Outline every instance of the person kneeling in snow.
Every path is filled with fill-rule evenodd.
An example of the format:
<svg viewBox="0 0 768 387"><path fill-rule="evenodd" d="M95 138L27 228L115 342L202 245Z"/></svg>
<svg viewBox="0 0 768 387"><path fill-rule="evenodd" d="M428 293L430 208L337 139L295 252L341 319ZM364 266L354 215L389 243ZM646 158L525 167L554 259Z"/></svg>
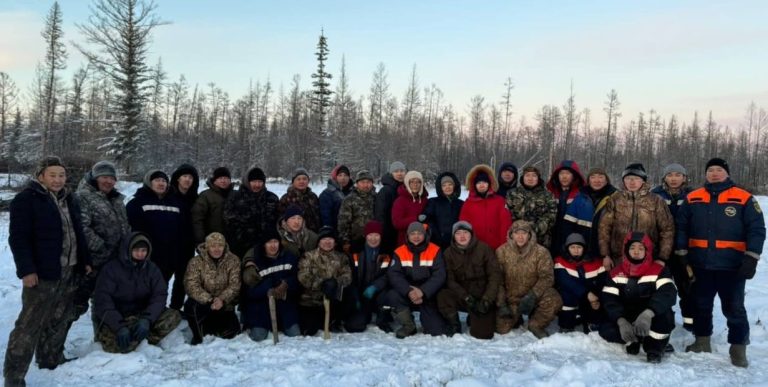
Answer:
<svg viewBox="0 0 768 387"><path fill-rule="evenodd" d="M562 333L573 332L580 319L585 333L589 333L591 325L599 325L604 318L604 312L600 307L599 297L606 280L607 274L601 259L592 259L587 252L587 245L583 236L578 233L572 233L566 239L563 254L555 259L554 271L555 285L563 300L563 306L558 315L559 326Z"/></svg>
<svg viewBox="0 0 768 387"><path fill-rule="evenodd" d="M406 243L397 248L394 253L394 261L387 273L388 279L393 289L387 293L387 304L395 307L396 317L401 326L396 332L396 338L404 338L415 334L417 330L411 311L412 308L419 311L421 323L425 333L435 336L444 334L446 330L445 323L438 310L436 299L437 292L442 288L446 279L446 268L440 248L436 245L427 241L427 236L422 223L413 222L408 226Z"/></svg>
<svg viewBox="0 0 768 387"><path fill-rule="evenodd" d="M244 284L243 317L244 326L250 338L255 341L261 341L265 339L272 328L268 297L270 292L274 295L278 325L286 336L292 337L299 335L298 314L298 306L297 301L299 286L297 277L298 269L298 258L282 248L278 231L274 227L263 232L260 243L246 252L244 260L243 279Z"/></svg>
<svg viewBox="0 0 768 387"><path fill-rule="evenodd" d="M352 281L351 270L347 257L342 253L335 250L336 243L335 232L331 227L325 226L320 229L318 236L319 240L317 248L306 253L299 263L298 279L304 289L299 302L300 307L299 322L302 335L313 336L323 327L325 311L323 305L324 297L330 301L330 323L333 331L340 331L340 326L350 309L351 295L347 288Z"/></svg>
<svg viewBox="0 0 768 387"><path fill-rule="evenodd" d="M105 352L118 353L132 352L146 338L150 344L156 345L180 324L181 316L179 312L165 307L168 292L168 288L160 269L150 260L151 252L151 244L146 234L136 232L123 238L123 246L120 258L107 262L102 269L97 281L94 294L94 320L96 336L95 341L100 342Z"/></svg>
<svg viewBox="0 0 768 387"><path fill-rule="evenodd" d="M669 269L652 259L653 245L648 235L640 232L631 232L626 236L624 244L624 260L612 270L602 293L602 302L608 317L609 322L602 324L599 333L606 341L627 344L626 351L631 354L637 354L642 343L648 362L659 363L669 340L670 333L674 327L674 313L671 308L676 303L677 292Z"/></svg>
<svg viewBox="0 0 768 387"><path fill-rule="evenodd" d="M229 251L224 235L214 231L206 237L205 242L198 246L198 255L190 261L184 278L186 291L189 296L184 307L184 312L193 334L192 345L200 344L204 335L211 334L227 339L235 337L240 331L240 323L234 311L241 284L240 271L240 261L238 257Z"/></svg>

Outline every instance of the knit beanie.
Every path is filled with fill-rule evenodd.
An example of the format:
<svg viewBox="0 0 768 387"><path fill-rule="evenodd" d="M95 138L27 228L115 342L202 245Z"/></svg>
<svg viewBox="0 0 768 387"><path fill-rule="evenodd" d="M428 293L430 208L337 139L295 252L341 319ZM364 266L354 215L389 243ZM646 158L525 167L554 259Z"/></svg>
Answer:
<svg viewBox="0 0 768 387"><path fill-rule="evenodd" d="M257 167L256 167L254 168L253 168L248 172L247 179L248 182L256 180L265 181L266 181L266 176L263 170Z"/></svg>
<svg viewBox="0 0 768 387"><path fill-rule="evenodd" d="M323 226L318 232L318 241L319 241L325 238L331 238L335 240L336 238L336 234L334 229L330 226Z"/></svg>
<svg viewBox="0 0 768 387"><path fill-rule="evenodd" d="M161 178L168 182L170 181L168 175L164 172L160 170L156 169L154 169L149 171L145 174L143 182L147 187L151 187L151 181L157 178Z"/></svg>
<svg viewBox="0 0 768 387"><path fill-rule="evenodd" d="M307 177L309 180L309 175L306 169L300 167L295 170L291 180L292 184L297 177L302 175Z"/></svg>
<svg viewBox="0 0 768 387"><path fill-rule="evenodd" d="M370 180L372 183L374 179L372 175L368 170L360 170L356 175L355 183L364 180Z"/></svg>
<svg viewBox="0 0 768 387"><path fill-rule="evenodd" d="M641 163L630 163L625 169L622 174L622 179L628 176L637 176L647 182L647 174L644 167Z"/></svg>
<svg viewBox="0 0 768 387"><path fill-rule="evenodd" d="M303 212L304 214L303 208L298 205L290 205L286 210L282 218L283 220L287 220L292 217L295 216L302 216L303 218Z"/></svg>
<svg viewBox="0 0 768 387"><path fill-rule="evenodd" d="M679 173L685 176L687 176L687 172L685 168L681 165L676 163L672 163L664 167L662 175L662 177L666 177L669 173L673 173L674 172Z"/></svg>
<svg viewBox="0 0 768 387"><path fill-rule="evenodd" d="M374 233L381 235L383 234L383 227L381 223L375 220L369 220L364 227L364 236Z"/></svg>
<svg viewBox="0 0 768 387"><path fill-rule="evenodd" d="M221 177L226 177L230 179L231 179L231 174L228 168L224 167L218 167L213 171L212 180L214 181Z"/></svg>
<svg viewBox="0 0 768 387"><path fill-rule="evenodd" d="M570 246L570 245L577 244L582 245L580 246L585 247L587 246L586 242L584 238L581 234L577 233L572 233L566 238L565 245L566 248Z"/></svg>
<svg viewBox="0 0 768 387"><path fill-rule="evenodd" d="M91 171L91 175L93 179L102 176L107 176L112 177L116 179L117 175L115 165L108 161L99 161L92 167Z"/></svg>
<svg viewBox="0 0 768 387"><path fill-rule="evenodd" d="M407 234L409 234L416 231L420 232L425 235L425 231L423 223L418 222L413 222L411 223L410 223L407 229Z"/></svg>
<svg viewBox="0 0 768 387"><path fill-rule="evenodd" d="M350 170L347 166L343 165L340 165L336 170L336 175L343 173L347 175L347 176L351 176L351 174Z"/></svg>
<svg viewBox="0 0 768 387"><path fill-rule="evenodd" d="M729 174L730 174L729 167L728 163L724 159L715 157L709 160L706 165L705 170L712 166L717 166L721 167Z"/></svg>
<svg viewBox="0 0 768 387"><path fill-rule="evenodd" d="M449 182L455 185L455 181L454 180L450 175L447 175L442 177L439 183L442 185L448 182Z"/></svg>
<svg viewBox="0 0 768 387"><path fill-rule="evenodd" d="M474 184L476 184L480 182L485 182L490 184L490 179L489 175L485 172L483 171L479 171L475 177Z"/></svg>
<svg viewBox="0 0 768 387"><path fill-rule="evenodd" d="M459 221L455 223L454 223L452 227L452 235L456 233L457 231L462 230L469 231L467 232L473 233L473 229L471 224L469 222L465 221Z"/></svg>
<svg viewBox="0 0 768 387"><path fill-rule="evenodd" d="M405 164L399 161L395 161L390 164L389 169L389 173L394 173L395 171L402 170L404 171L407 170Z"/></svg>
<svg viewBox="0 0 768 387"><path fill-rule="evenodd" d="M44 172L47 167L55 166L59 166L66 169L60 158L56 156L47 156L40 160L37 166L35 176L39 176Z"/></svg>

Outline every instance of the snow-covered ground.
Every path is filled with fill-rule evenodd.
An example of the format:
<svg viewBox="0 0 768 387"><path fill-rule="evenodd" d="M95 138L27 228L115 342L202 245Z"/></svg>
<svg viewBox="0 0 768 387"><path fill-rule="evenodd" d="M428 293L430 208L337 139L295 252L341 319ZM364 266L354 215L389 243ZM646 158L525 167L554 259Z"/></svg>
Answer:
<svg viewBox="0 0 768 387"><path fill-rule="evenodd" d="M768 337L762 320L768 317L768 264L759 264L757 277L747 283L746 303L751 325L751 345L747 348L751 368L741 369L731 366L728 356L727 328L717 302L715 310L714 354L683 353L684 346L692 341L692 336L681 328L674 329L671 341L677 350L658 365L647 364L644 356L628 356L621 345L605 343L597 334L555 334L543 340L538 340L521 329L485 342L462 334L450 338L419 335L400 341L372 326L367 332L356 334L333 334L331 340L325 342L321 336L290 338L282 337L275 347L270 340L255 344L244 333L230 341L208 337L202 345L192 347L184 342L189 333L185 322L157 347L143 343L135 353L123 355L107 354L93 341L91 319L84 316L73 326L66 344L66 355L79 358L52 371L38 369L32 364L27 377L29 385L42 386L66 385L81 386L244 386L248 385L357 386L375 385L390 386L415 385L488 386L574 386L597 385L640 386L654 385L699 386L768 385ZM8 213L0 213L0 258L5 264L0 266L0 347L6 348L8 335L20 309L21 281L16 278L11 254L7 245ZM123 184L119 187L129 196L137 189L137 184ZM280 195L285 192L286 185L270 184L269 188ZM760 197L762 208L768 208L768 198ZM319 194L323 186L314 186L313 190ZM553 323L549 332L556 332L557 328Z"/></svg>

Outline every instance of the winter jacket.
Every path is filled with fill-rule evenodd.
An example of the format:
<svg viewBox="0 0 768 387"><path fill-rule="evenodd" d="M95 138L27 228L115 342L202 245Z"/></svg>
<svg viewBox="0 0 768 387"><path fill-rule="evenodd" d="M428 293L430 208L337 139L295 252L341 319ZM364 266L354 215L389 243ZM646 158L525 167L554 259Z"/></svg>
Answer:
<svg viewBox="0 0 768 387"><path fill-rule="evenodd" d="M437 197L428 199L424 214L427 218L432 242L443 248L450 246L452 239L452 225L458 221L464 201L459 198L461 191L461 185L459 179L451 172L444 172L439 174L436 180L436 191ZM454 191L450 196L446 196L440 183L445 176L452 178L454 185Z"/></svg>
<svg viewBox="0 0 768 387"><path fill-rule="evenodd" d="M278 253L277 257L272 258L265 256L263 245L259 245L249 252L259 251L252 257L247 257L243 260L254 262L262 280L255 286L245 288L245 295L246 302L260 302L267 300L269 290L281 284L284 280L288 286L288 298L294 299L300 290L300 285L298 281L298 258L294 255L282 249Z"/></svg>
<svg viewBox="0 0 768 387"><path fill-rule="evenodd" d="M416 247L409 241L394 250L393 263L388 270L387 275L390 286L401 296L406 297L410 291L412 286L419 288L422 292L425 299L434 299L445 283L447 274L445 264L442 253L437 245L426 241Z"/></svg>
<svg viewBox="0 0 768 387"><path fill-rule="evenodd" d="M589 292L599 297L604 286L608 275L600 259L590 259L586 258L578 261L573 259L567 252L565 255L559 256L555 259L554 266L554 272L555 286L563 299L565 307L574 308L578 308L580 300L583 300Z"/></svg>
<svg viewBox="0 0 768 387"><path fill-rule="evenodd" d="M152 243L153 247L154 262L164 273L173 272L176 266L182 258L186 259L187 250L184 244L188 239L184 232L188 230L187 226L188 222L183 211L184 205L175 195L167 194L160 197L146 185L138 189L133 198L126 206L129 223L133 231L146 233Z"/></svg>
<svg viewBox="0 0 768 387"><path fill-rule="evenodd" d="M470 295L477 299L495 303L502 279L500 266L493 250L486 244L478 239L473 235L469 245L463 249L458 247L454 240L451 246L444 250L443 256L445 261L447 275L446 288L451 290L461 299L465 299Z"/></svg>
<svg viewBox="0 0 768 387"><path fill-rule="evenodd" d="M315 232L317 232L321 226L319 203L319 199L312 191L310 187L307 187L304 191L300 191L292 186L287 189L287 191L280 199L278 206L278 217L282 217L282 216L290 205L295 204L299 206L303 209L303 216L305 227Z"/></svg>
<svg viewBox="0 0 768 387"><path fill-rule="evenodd" d="M107 262L103 267L97 279L94 294L94 306L93 313L97 321L107 325L114 332L127 325L126 318L130 316L138 316L154 323L165 309L168 292L168 287L159 268L151 261L152 249L149 239L144 233L133 233L126 237L119 249L120 257ZM143 241L150 244L149 250L145 260L141 262L134 262L131 257L131 251L138 241Z"/></svg>
<svg viewBox="0 0 768 387"><path fill-rule="evenodd" d="M379 293L388 287L387 272L392 263L392 259L390 255L386 254L380 254L380 249L372 249L365 247L360 251L353 253L349 258L350 266L352 270L352 282L351 286L358 292L362 292L369 286L374 285Z"/></svg>
<svg viewBox="0 0 768 387"><path fill-rule="evenodd" d="M412 194L406 185L402 185L398 187L398 196L392 207L391 219L393 227L397 230L397 244L401 245L405 243L408 225L413 222L417 221L419 215L426 209L428 193L422 184L422 192L416 195Z"/></svg>
<svg viewBox="0 0 768 387"><path fill-rule="evenodd" d="M291 233L283 228L278 230L281 237L281 246L291 254L301 259L305 253L316 248L319 240L317 234L305 227L296 234Z"/></svg>
<svg viewBox="0 0 768 387"><path fill-rule="evenodd" d="M510 162L504 162L499 166L496 177L497 176L499 180L499 187L496 193L503 198L506 198L509 192L517 187L518 187L518 178L520 178L518 169L516 165ZM511 183L507 184L502 181L501 178L502 171L512 169L514 169L515 177Z"/></svg>
<svg viewBox="0 0 768 387"><path fill-rule="evenodd" d="M187 260L192 258L195 254L196 243L192 223L191 211L199 195L198 191L200 183L199 175L195 167L189 164L182 164L171 174L170 190L170 194L174 196L182 205L181 210L184 220L184 227L182 244L183 248L181 254L182 259ZM193 178L193 182L190 188L186 194L182 194L178 188L178 178L185 174L190 174Z"/></svg>
<svg viewBox="0 0 768 387"><path fill-rule="evenodd" d="M557 203L557 214L554 227L552 230L552 241L549 250L559 252L565 242L567 235L578 231L575 227L576 223L565 219L567 213L572 204L579 193L581 187L585 186L585 180L577 163L571 160L563 160L555 169L552 173L546 185L547 190L552 193ZM569 189L564 191L559 182L559 173L563 170L569 170L573 175L573 179Z"/></svg>
<svg viewBox="0 0 768 387"><path fill-rule="evenodd" d="M198 255L189 262L184 278L185 289L189 297L201 304L208 305L218 296L224 303L223 310L234 310L234 305L237 303L241 285L241 266L240 259L226 248L222 257L215 259L209 256L204 242L197 247Z"/></svg>
<svg viewBox="0 0 768 387"><path fill-rule="evenodd" d="M228 197L224 206L223 216L226 231L225 236L233 252L240 257L255 243L262 232L270 228L275 229L277 222L277 210L279 199L276 194L264 188L258 192L253 192L248 185L247 173L238 190L231 193Z"/></svg>
<svg viewBox="0 0 768 387"><path fill-rule="evenodd" d="M554 287L553 262L548 250L537 243L536 235L532 231L532 225L524 221L517 221L526 223L523 227L528 228L531 235L530 239L526 245L518 247L512 238L512 229L509 230L507 242L496 250L496 254L503 277L503 282L500 292L504 301L511 305L515 305L531 291L538 297L542 297L547 290Z"/></svg>
<svg viewBox="0 0 768 387"><path fill-rule="evenodd" d="M386 252L392 252L397 246L397 230L393 227L391 215L393 204L397 197L398 188L404 184L397 181L388 173L381 178L382 187L377 193L374 206L374 218L383 224L382 249Z"/></svg>
<svg viewBox="0 0 768 387"><path fill-rule="evenodd" d="M374 189L368 193L360 191L358 188L354 188L350 194L342 201L340 209L338 213L338 231L339 239L343 242L354 242L360 244L364 243L364 228L366 223L374 218L374 209L376 193Z"/></svg>
<svg viewBox="0 0 768 387"><path fill-rule="evenodd" d="M86 238L82 226L80 206L77 199L64 188L55 197L36 180L32 180L10 203L10 217L8 242L16 265L16 274L20 279L29 274L36 273L40 280L57 280L61 278L63 248L65 243L64 228L60 207L66 206L71 222L71 227L66 227L73 236L76 244L77 268L78 272L84 272L85 266L91 264L91 259Z"/></svg>
<svg viewBox="0 0 768 387"><path fill-rule="evenodd" d="M658 244L658 251L654 252L659 259L666 260L670 257L673 248L675 227L673 219L666 204L662 198L655 194L650 193L648 184L644 183L638 192L622 191L612 196L606 205L605 210L598 229L601 257L610 256L617 262L621 258L624 239L628 233L634 231L646 233L654 243Z"/></svg>
<svg viewBox="0 0 768 387"><path fill-rule="evenodd" d="M344 288L350 285L352 281L351 269L349 265L348 259L344 254L334 250L326 252L318 248L306 253L303 259L300 259L299 264L298 279L304 289L299 301L300 305L307 306L322 306L324 296L321 285L325 280L333 278L336 279L338 286L338 292L337 297L339 300Z"/></svg>
<svg viewBox="0 0 768 387"><path fill-rule="evenodd" d="M486 165L477 165L470 170L466 178L466 185L469 191L469 196L462 207L459 218L470 223L477 238L495 249L504 244L508 230L512 224L512 218L505 206L505 199L495 193L498 186L497 181L492 169ZM483 196L476 192L475 180L479 172L485 172L491 180L488 192Z"/></svg>
<svg viewBox="0 0 768 387"><path fill-rule="evenodd" d="M554 226L557 213L557 201L555 201L550 192L545 189L543 180L540 179L537 185L533 187L527 187L522 183L518 186L508 191L506 198L506 205L512 215L512 219L519 220L525 220L531 222L537 235L537 239L542 246L549 247L551 242L551 231Z"/></svg>
<svg viewBox="0 0 768 387"><path fill-rule="evenodd" d="M234 185L230 184L227 188L223 189L217 186L210 179L206 182L209 188L200 194L192 208L191 213L195 240L198 244L204 242L206 236L213 232L225 234L224 213L225 202L232 191Z"/></svg>
<svg viewBox="0 0 768 387"><path fill-rule="evenodd" d="M597 192L587 185L581 188L579 193L575 198L573 202L567 209L564 219L566 224L570 226L571 232L575 232L581 234L589 244L588 249L589 254L596 256L600 255L599 244L599 226L607 204L611 197L618 192L616 188L611 185L609 180L607 185Z"/></svg>
<svg viewBox="0 0 768 387"><path fill-rule="evenodd" d="M687 195L694 190L686 185L685 183L680 189L678 193L673 194L667 185L665 183L652 189L651 192L660 196L666 203L674 220L679 209L683 204Z"/></svg>
<svg viewBox="0 0 768 387"><path fill-rule="evenodd" d="M121 254L120 248L122 243L122 238L130 232L130 226L128 222L126 209L124 201L125 196L114 189L106 194L97 189L96 180L91 177L89 171L79 184L77 193L80 201L83 231L87 240L94 268L98 270L110 260L118 258Z"/></svg>
<svg viewBox="0 0 768 387"><path fill-rule="evenodd" d="M688 251L688 261L692 266L709 270L738 270L746 254L757 260L761 256L766 235L764 215L756 199L747 191L736 186L729 177L726 181L719 183L707 183L702 187L688 194L677 215L676 249Z"/></svg>
<svg viewBox="0 0 768 387"><path fill-rule="evenodd" d="M677 293L672 276L668 268L654 261L652 256L653 244L649 237L642 233L631 233L626 236L623 250L626 251L632 242L640 241L646 246L646 255L641 264L634 264L625 257L622 262L611 271L602 292L601 297L602 304L610 321L616 321L622 317L627 318L631 323L644 309L651 309L657 317L667 313L671 313L671 308L676 302Z"/></svg>
<svg viewBox="0 0 768 387"><path fill-rule="evenodd" d="M342 187L335 181L339 166L332 170L331 175L327 183L327 186L319 196L319 204L322 226L330 226L336 231L339 211L343 201L352 191L354 184L351 179L346 187Z"/></svg>

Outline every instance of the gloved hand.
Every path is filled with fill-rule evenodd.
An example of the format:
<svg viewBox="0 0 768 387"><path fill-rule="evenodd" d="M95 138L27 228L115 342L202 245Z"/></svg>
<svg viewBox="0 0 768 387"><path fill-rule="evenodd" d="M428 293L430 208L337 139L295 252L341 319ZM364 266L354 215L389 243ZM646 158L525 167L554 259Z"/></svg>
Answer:
<svg viewBox="0 0 768 387"><path fill-rule="evenodd" d="M500 317L512 317L513 313L511 309L508 304L505 302L499 307L497 315Z"/></svg>
<svg viewBox="0 0 768 387"><path fill-rule="evenodd" d="M272 293L276 300L285 300L287 297L287 293L288 287L287 283L283 280L276 286L272 288Z"/></svg>
<svg viewBox="0 0 768 387"><path fill-rule="evenodd" d="M475 310L475 312L480 315L484 315L488 313L490 311L491 307L491 302L487 300L483 299L476 303Z"/></svg>
<svg viewBox="0 0 768 387"><path fill-rule="evenodd" d="M465 298L465 302L467 303L467 307L470 312L476 312L476 309L478 301L476 298L471 295L470 295Z"/></svg>
<svg viewBox="0 0 768 387"><path fill-rule="evenodd" d="M650 331L651 321L655 314L651 309L645 309L637 318L633 324L635 336L640 337L644 337L648 336Z"/></svg>
<svg viewBox="0 0 768 387"><path fill-rule="evenodd" d="M150 329L150 321L144 318L140 318L136 324L133 328L132 339L133 341L137 341L139 342L143 340L148 336Z"/></svg>
<svg viewBox="0 0 768 387"><path fill-rule="evenodd" d="M530 315L536 305L537 299L536 295L531 291L522 298L519 303L518 308L518 312L522 315Z"/></svg>
<svg viewBox="0 0 768 387"><path fill-rule="evenodd" d="M328 278L323 281L320 288L323 294L329 299L335 299L337 296L338 285L338 281L334 278Z"/></svg>
<svg viewBox="0 0 768 387"><path fill-rule="evenodd" d="M363 297L367 299L372 299L378 290L375 285L370 285L365 289L363 293Z"/></svg>
<svg viewBox="0 0 768 387"><path fill-rule="evenodd" d="M117 342L118 346L120 350L124 352L128 350L131 342L131 333L129 327L122 327L116 332Z"/></svg>
<svg viewBox="0 0 768 387"><path fill-rule="evenodd" d="M745 254L742 260L742 263L738 270L739 275L746 279L751 279L755 276L758 260L751 256Z"/></svg>
<svg viewBox="0 0 768 387"><path fill-rule="evenodd" d="M624 318L618 318L617 322L622 340L628 343L636 342L637 338L633 330L633 326Z"/></svg>
<svg viewBox="0 0 768 387"><path fill-rule="evenodd" d="M242 272L242 276L243 282L246 286L251 287L256 286L262 279L260 275L256 266L254 265L246 265Z"/></svg>

